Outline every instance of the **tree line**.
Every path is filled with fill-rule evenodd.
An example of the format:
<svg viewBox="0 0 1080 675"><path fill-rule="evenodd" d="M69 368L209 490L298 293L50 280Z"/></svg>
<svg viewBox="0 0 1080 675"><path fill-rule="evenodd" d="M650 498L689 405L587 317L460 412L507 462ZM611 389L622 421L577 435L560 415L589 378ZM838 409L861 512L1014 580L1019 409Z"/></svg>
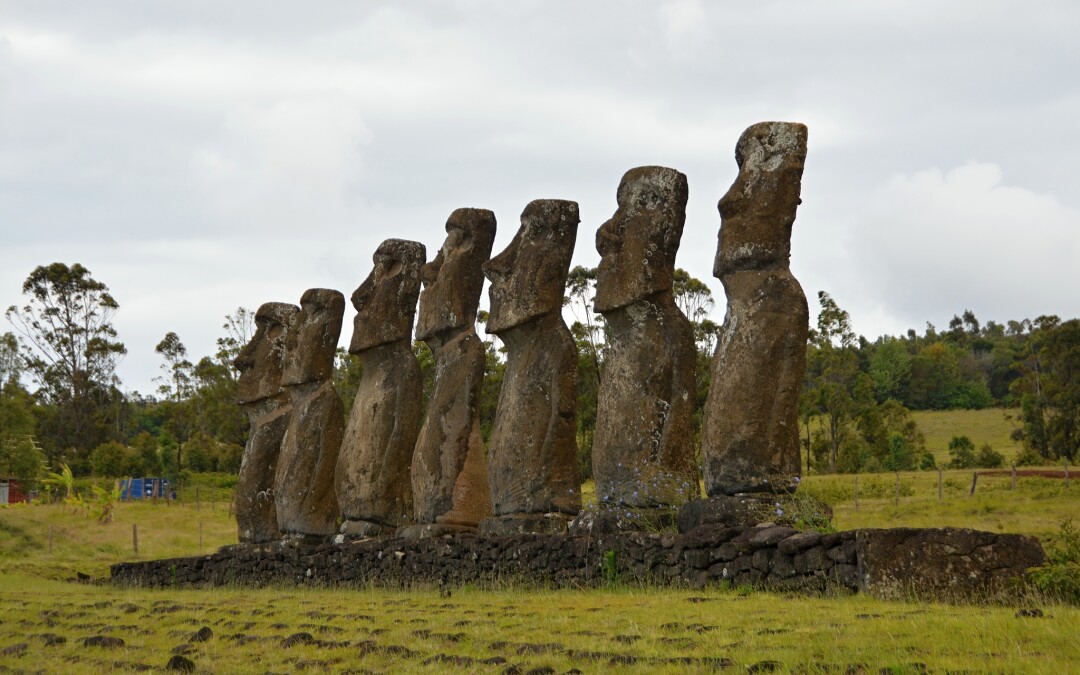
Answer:
<svg viewBox="0 0 1080 675"><path fill-rule="evenodd" d="M162 363L156 391L146 395L123 392L115 366L126 351L111 322L120 305L85 266L56 263L36 268L23 283L24 306L10 306L4 314L15 330L0 335L0 474L32 482L46 468L69 466L76 475L181 477L185 471L238 471L247 434L247 418L236 404L237 375L231 362L253 334L253 312L242 307L225 317L215 353L192 360L178 333L167 331L155 349ZM872 342L853 333L849 315L826 293L820 292L820 312L807 346L807 371L799 410L805 470L818 472L929 469L934 462L909 411L1001 406L1016 408L1017 434L1025 449L1020 461L1030 463L1076 457L1080 426L1080 322L1051 316L982 325L969 310L955 317L944 332L927 323L924 333L881 337ZM580 266L569 271L565 311L579 354L578 437L582 477L589 478L598 393L608 344L603 317L592 310L596 270ZM709 388L710 365L720 327L709 318L716 303L707 285L680 269L675 274L675 300L694 325L699 366L695 408L696 429ZM485 440L492 429L506 356L497 339L489 337L480 417ZM363 372L359 359L339 349L333 382L349 411ZM950 451L956 466L999 462L992 448L976 449L956 438ZM429 392L434 363L428 347L419 341L414 346Z"/></svg>

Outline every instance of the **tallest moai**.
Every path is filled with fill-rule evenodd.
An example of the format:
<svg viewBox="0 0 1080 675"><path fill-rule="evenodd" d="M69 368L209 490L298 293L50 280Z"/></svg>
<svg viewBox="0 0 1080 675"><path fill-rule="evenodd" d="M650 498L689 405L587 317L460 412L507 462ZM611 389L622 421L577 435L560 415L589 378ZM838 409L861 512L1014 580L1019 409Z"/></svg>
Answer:
<svg viewBox="0 0 1080 675"><path fill-rule="evenodd" d="M808 306L803 290L789 270L791 232L800 200L801 182L807 146L807 126L798 123L762 122L749 127L741 136L735 149L739 175L718 206L722 220L713 274L723 282L727 299L727 310L712 365L711 387L704 411L702 435L705 486L708 496L791 490L800 471L798 424L798 400L802 387L808 331Z"/></svg>

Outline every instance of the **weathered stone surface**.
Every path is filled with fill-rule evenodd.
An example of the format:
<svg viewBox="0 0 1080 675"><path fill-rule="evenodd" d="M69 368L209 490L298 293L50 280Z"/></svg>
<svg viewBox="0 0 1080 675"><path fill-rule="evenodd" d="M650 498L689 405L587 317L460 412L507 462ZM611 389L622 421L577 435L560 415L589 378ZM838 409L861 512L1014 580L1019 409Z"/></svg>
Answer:
<svg viewBox="0 0 1080 675"><path fill-rule="evenodd" d="M424 246L417 242L389 239L380 244L373 257L374 269L353 294L351 300L357 312L349 352L360 356L363 372L346 428L336 467L336 493L344 521L341 531L346 534L369 533L409 525L412 518L412 488L410 472L413 451L419 434L422 410L423 378L411 343L411 334L426 253ZM363 527L360 520L376 527Z"/></svg>
<svg viewBox="0 0 1080 675"><path fill-rule="evenodd" d="M688 191L685 175L665 167L639 167L625 173L617 193L618 210L597 232L596 247L602 257L597 270L595 309L606 318L609 338L605 368L598 395L598 406L592 453L597 496L602 506L622 505L636 507L677 504L698 494L691 420L695 383L696 354L692 326L674 302L672 287L675 258L683 229Z"/></svg>
<svg viewBox="0 0 1080 675"><path fill-rule="evenodd" d="M855 541L859 591L881 598L897 598L915 594L934 596L966 596L985 597L1004 588L1008 581L1021 577L1026 570L1045 563L1047 557L1036 538L1017 534L1001 534L958 528L922 529L899 528L895 529L866 529L857 531Z"/></svg>
<svg viewBox="0 0 1080 675"><path fill-rule="evenodd" d="M557 200L532 201L521 215L521 227L506 250L483 265L484 274L491 280L488 332L500 336L507 348L506 368L488 451L489 476L495 516L500 517L522 514L577 513L581 507L577 443L576 439L577 347L561 315L566 279L574 248L579 217L576 202ZM505 526L513 532L532 522L543 531L550 531L552 519L514 519ZM486 529L500 529L490 523Z"/></svg>
<svg viewBox="0 0 1080 675"><path fill-rule="evenodd" d="M680 537L637 531L585 536L510 533L478 535L467 528L433 524L402 527L414 537L312 542L304 547L289 539L262 545L242 544L222 548L218 553L187 558L120 563L111 567L114 584L156 586L293 584L323 586L380 586L398 589L413 584L444 587L462 584L501 585L513 581L549 586L589 587L607 583L613 573L622 581L664 585L689 583L698 586L727 582L788 591L856 590L879 563L891 567L894 561L871 550L856 550L851 563L839 562L838 552L868 531L850 531L819 537L817 543L793 553L784 553L785 543L803 534L792 534L776 544L767 543L780 533L761 534L768 528L731 528L706 526ZM1012 536L982 532L964 535L978 542L968 553L947 547L965 541L948 534L935 547L923 548L913 554L923 569L936 557L934 583L924 585L919 571L904 580L927 597L987 599L987 590L1008 579L1019 581L1025 565L1041 562L1041 548L1030 561L1000 568L1016 544ZM936 531L904 531L874 533L880 546L909 541ZM1033 541L1021 537L1024 548ZM895 576L908 573L890 568ZM953 564L967 554L967 562ZM749 543L756 538L759 548Z"/></svg>
<svg viewBox="0 0 1080 675"><path fill-rule="evenodd" d="M288 332L299 311L297 306L285 303L266 303L259 307L255 314L256 332L232 363L240 373L238 380L238 402L248 415L250 426L249 436L242 459L235 497L239 542L265 542L280 538L274 496L276 468L283 437L288 426L291 413L291 402L280 382Z"/></svg>
<svg viewBox="0 0 1080 675"><path fill-rule="evenodd" d="M494 213L481 209L457 209L446 223L447 239L435 259L421 268L424 290L420 293L417 338L426 342L432 350L435 362L435 376L426 414L413 455L411 467L415 522L420 525L437 524L475 528L481 519L493 514L479 421L480 395L483 383L484 345L475 332L474 322L484 279L481 266L490 256L496 228Z"/></svg>
<svg viewBox="0 0 1080 675"><path fill-rule="evenodd" d="M287 535L328 535L336 532L339 512L334 482L334 474L344 429L344 413L342 403L332 384L334 353L340 333L344 309L344 297L339 291L328 289L308 289L301 298L301 309L287 338L282 382L288 389L292 403L292 412L279 457L275 482L275 500L279 529Z"/></svg>
<svg viewBox="0 0 1080 675"><path fill-rule="evenodd" d="M740 138L735 152L740 174L718 205L722 219L713 274L723 282L728 304L712 365L711 388L703 413L702 440L706 493L713 495L794 490L793 478L800 473L798 426L798 399L802 386L808 330L808 308L803 291L789 269L791 229L800 200L801 179L806 152L807 128L796 123L766 122L749 127Z"/></svg>

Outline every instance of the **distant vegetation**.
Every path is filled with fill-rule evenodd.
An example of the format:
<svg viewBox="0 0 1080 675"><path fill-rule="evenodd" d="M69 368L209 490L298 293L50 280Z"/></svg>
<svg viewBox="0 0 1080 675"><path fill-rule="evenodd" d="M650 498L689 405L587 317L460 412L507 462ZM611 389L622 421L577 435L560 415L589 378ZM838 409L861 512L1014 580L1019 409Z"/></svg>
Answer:
<svg viewBox="0 0 1080 675"><path fill-rule="evenodd" d="M807 370L800 416L804 470L808 473L899 471L947 466L986 465L1016 459L1023 465L1076 459L1080 428L1080 323L1043 315L1033 320L982 323L967 310L941 331L928 323L924 332L882 337L873 342L854 335L848 314L825 292L818 293L819 317L807 348ZM127 350L111 323L120 307L107 288L79 264L55 263L35 269L22 285L26 304L8 308L5 315L16 331L0 334L0 474L20 478L31 488L38 487L46 472L68 465L76 476L165 476L177 482L190 472L212 471L237 472L248 433L246 418L236 404L236 374L231 362L253 333L253 311L242 307L225 317L215 354L191 357L177 332L166 331L155 349L162 361L155 392L124 394L114 365ZM596 270L578 266L569 273L565 308L579 349L578 434L582 479L589 479L598 387L604 367L607 342L603 317L591 310ZM675 270L675 300L695 326L699 362L695 424L709 392L709 367L720 326L708 318L715 304L709 287L683 270ZM493 422L506 359L496 339L488 338L486 376L482 402L482 427L486 438ZM333 380L348 410L362 375L359 360L341 350ZM428 347L418 342L414 347L429 384L434 364ZM963 440L948 453L953 438L964 436L975 445L969 456ZM957 418L931 418L925 411L955 411ZM974 424L966 411L988 412ZM991 407L1008 407L1009 413L987 411Z"/></svg>

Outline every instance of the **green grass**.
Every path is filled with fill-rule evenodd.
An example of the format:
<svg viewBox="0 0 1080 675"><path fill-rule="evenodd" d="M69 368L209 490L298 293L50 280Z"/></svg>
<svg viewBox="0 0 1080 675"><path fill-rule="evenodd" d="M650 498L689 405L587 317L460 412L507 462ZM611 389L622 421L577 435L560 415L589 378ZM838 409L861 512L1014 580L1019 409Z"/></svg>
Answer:
<svg viewBox="0 0 1080 675"><path fill-rule="evenodd" d="M841 530L869 527L965 527L989 531L1028 534L1044 539L1058 531L1062 520L1080 518L1080 480L1072 480L1069 488L1065 488L1063 481L1043 478L1019 478L1013 491L1010 476L982 476L978 479L975 496L970 495L973 472L968 470L942 471L942 495L938 499L938 471L900 473L901 495L898 504L895 496L896 474L860 474L858 478L859 496L857 510L854 497L855 475L810 476L803 479L800 491L815 496L832 505L834 512L833 524Z"/></svg>
<svg viewBox="0 0 1080 675"><path fill-rule="evenodd" d="M926 438L927 450L933 453L939 466L947 465L950 460L948 452L948 443L955 436L967 435L978 449L986 442L1005 456L1007 462L1011 462L1022 449L1021 444L1011 439L1010 435L1019 425L1015 418L1018 412L1014 409L991 408L980 410L914 411L912 417Z"/></svg>
<svg viewBox="0 0 1080 675"><path fill-rule="evenodd" d="M77 585L0 575L1 649L25 642L30 647L24 654L0 655L0 667L58 673L133 671L145 666L160 668L200 627L209 626L214 637L193 645L188 655L202 672L338 672L349 669L383 672L501 672L510 665L563 671L679 673L711 672L728 663L736 673L764 661L776 661L784 672L897 672L944 671L1032 673L1070 672L1080 655L1074 627L1080 622L1080 609L1044 605L1042 618L1018 618L1016 608L890 603L857 596L810 598L714 589L705 591L634 589L578 591L455 590L450 598L433 591L323 590L302 589L153 591ZM84 647L81 640L94 634L123 638L125 647L110 650ZM307 632L321 643L285 648L285 637ZM44 633L65 636L65 644L44 647Z"/></svg>
<svg viewBox="0 0 1080 675"><path fill-rule="evenodd" d="M162 669L176 649L205 625L215 637L187 648L199 672L501 672L509 666L592 672L688 673L713 672L722 664L739 673L764 661L777 661L780 672L1003 672L1018 673L1075 672L1080 661L1080 609L1032 597L1023 603L1039 607L1042 617L1017 617L1018 606L982 605L957 606L915 602L885 602L862 596L808 597L716 588L702 590L638 587L593 590L455 589L448 598L433 590L271 588L260 589L145 590L65 581L79 571L103 581L110 563L132 559L131 524L139 526L139 559L196 555L236 541L236 529L223 492L216 492L213 510L204 491L198 511L189 493L182 504L120 503L111 524L102 525L61 505L0 507L0 669L69 673L132 672L148 667ZM1021 479L1014 491L1008 478L981 478L975 497L969 497L971 471L944 472L942 501L937 500L937 472L902 473L900 505L894 505L894 474L860 475L859 510L854 510L854 476L810 476L800 490L833 503L837 528L952 525L1046 536L1057 531L1060 520L1080 513L1080 483L1066 490L1059 480ZM83 647L82 640L95 634L123 638L124 648ZM319 643L285 648L286 636L307 632ZM65 643L46 647L44 634L63 636ZM53 552L47 550L50 525L53 532ZM203 546L198 543L198 523L203 523Z"/></svg>

